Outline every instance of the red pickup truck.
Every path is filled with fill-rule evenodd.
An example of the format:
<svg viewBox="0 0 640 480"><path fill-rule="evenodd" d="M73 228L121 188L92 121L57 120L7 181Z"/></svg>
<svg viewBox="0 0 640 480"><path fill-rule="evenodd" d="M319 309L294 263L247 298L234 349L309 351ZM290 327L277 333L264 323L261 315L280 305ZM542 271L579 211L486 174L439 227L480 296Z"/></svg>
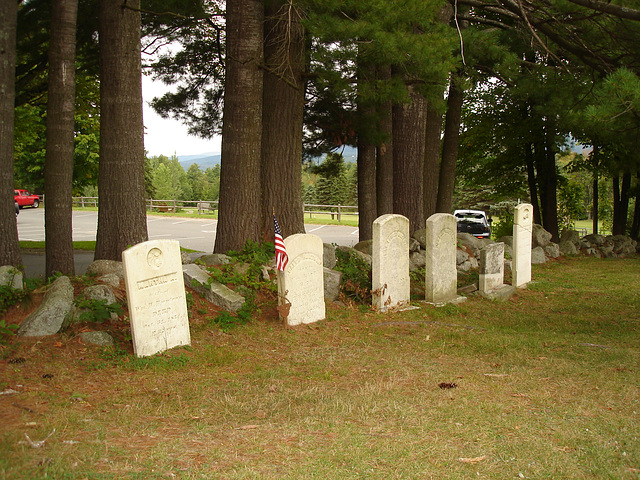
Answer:
<svg viewBox="0 0 640 480"><path fill-rule="evenodd" d="M40 197L37 195L32 195L29 191L21 189L14 189L14 199L20 208L27 206L31 206L35 208L39 207L40 201Z"/></svg>

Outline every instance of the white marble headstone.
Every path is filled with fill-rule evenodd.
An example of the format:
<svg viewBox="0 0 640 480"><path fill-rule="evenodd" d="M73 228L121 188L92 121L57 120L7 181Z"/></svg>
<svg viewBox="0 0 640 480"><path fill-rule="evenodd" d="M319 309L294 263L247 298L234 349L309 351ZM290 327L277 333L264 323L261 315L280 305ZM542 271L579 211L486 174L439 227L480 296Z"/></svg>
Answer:
<svg viewBox="0 0 640 480"><path fill-rule="evenodd" d="M291 304L290 309L286 318L287 325L291 326L316 322L325 318L324 288L323 257L323 243L319 236L308 234L295 234L283 239L289 259L284 271L278 271L278 278L279 304L285 303L284 297Z"/></svg>
<svg viewBox="0 0 640 480"><path fill-rule="evenodd" d="M148 356L178 346L191 344L179 242L175 240L154 240L138 244L126 250L122 254L134 352L137 357Z"/></svg>
<svg viewBox="0 0 640 480"><path fill-rule="evenodd" d="M515 287L523 287L531 281L531 262L532 240L533 218L533 206L530 204L520 204L515 208L514 217L513 235L512 262L512 285Z"/></svg>
<svg viewBox="0 0 640 480"><path fill-rule="evenodd" d="M457 276L456 261L457 239L457 226L456 219L452 214L436 213L426 220L426 248L425 281L425 301L439 305L460 300L457 294Z"/></svg>
<svg viewBox="0 0 640 480"><path fill-rule="evenodd" d="M373 224L372 271L372 306L383 312L391 308L404 308L408 306L410 301L409 252L409 220L401 215L388 214L378 217Z"/></svg>

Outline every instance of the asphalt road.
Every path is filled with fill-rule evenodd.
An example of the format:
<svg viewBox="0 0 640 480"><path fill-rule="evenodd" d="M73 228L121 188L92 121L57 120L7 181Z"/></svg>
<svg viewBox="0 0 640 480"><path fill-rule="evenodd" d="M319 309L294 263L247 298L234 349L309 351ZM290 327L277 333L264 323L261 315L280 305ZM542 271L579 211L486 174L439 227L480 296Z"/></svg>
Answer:
<svg viewBox="0 0 640 480"><path fill-rule="evenodd" d="M209 253L213 250L217 225L217 220L207 219L197 219L161 216L147 216L147 222L149 239L174 239L180 242L181 247L198 251ZM23 208L18 216L18 226L19 240L44 241L44 208ZM325 225L305 225L306 232L317 235L326 243L333 243L344 246L354 246L358 241L358 228L349 226ZM73 211L73 241L92 241L96 239L97 223L97 212Z"/></svg>

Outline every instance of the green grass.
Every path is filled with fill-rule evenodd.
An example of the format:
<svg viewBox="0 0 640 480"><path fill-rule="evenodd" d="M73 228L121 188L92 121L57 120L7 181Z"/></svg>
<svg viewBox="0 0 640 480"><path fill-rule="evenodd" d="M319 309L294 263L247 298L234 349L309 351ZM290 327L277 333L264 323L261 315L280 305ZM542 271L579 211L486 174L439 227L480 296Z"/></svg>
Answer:
<svg viewBox="0 0 640 480"><path fill-rule="evenodd" d="M573 258L534 267L532 284L504 303L473 297L460 305L437 308L418 303L420 310L381 314L346 306L329 306L326 321L285 330L274 316L223 333L207 324L192 329L193 345L142 361L132 357L130 345L121 342L115 352L78 344L76 339L61 335L53 339L16 339L1 352L0 373L3 388L18 389L22 393L0 397L0 478L119 479L400 479L534 478L539 479L637 479L640 475L640 297L637 283L640 259ZM25 432L35 441L45 438L55 427L55 432L40 450L23 443ZM7 358L24 357L25 363L9 364ZM441 389L439 383L455 383L457 388ZM42 379L44 372L56 373L52 380Z"/></svg>
<svg viewBox="0 0 640 480"><path fill-rule="evenodd" d="M45 250L45 241L20 241L19 244L21 249L28 250ZM96 241L73 241L73 249L76 250L95 251Z"/></svg>

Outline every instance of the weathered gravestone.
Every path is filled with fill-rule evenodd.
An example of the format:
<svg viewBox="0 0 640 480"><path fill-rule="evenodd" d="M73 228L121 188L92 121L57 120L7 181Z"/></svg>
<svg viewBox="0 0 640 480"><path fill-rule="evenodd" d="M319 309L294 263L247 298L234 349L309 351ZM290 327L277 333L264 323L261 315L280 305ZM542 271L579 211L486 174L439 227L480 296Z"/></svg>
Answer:
<svg viewBox="0 0 640 480"><path fill-rule="evenodd" d="M450 214L439 213L433 215L426 220L425 297L426 301L438 305L460 301L466 298L457 296L457 276L456 261L457 239L457 227L456 218Z"/></svg>
<svg viewBox="0 0 640 480"><path fill-rule="evenodd" d="M531 261L533 218L533 208L531 204L520 204L515 208L514 215L513 237L512 260L512 285L515 287L523 287L531 281Z"/></svg>
<svg viewBox="0 0 640 480"><path fill-rule="evenodd" d="M278 271L279 308L280 316L290 326L311 323L325 319L323 264L323 243L319 237L309 234L294 234L283 240L289 259L284 271ZM290 304L288 314L285 306Z"/></svg>
<svg viewBox="0 0 640 480"><path fill-rule="evenodd" d="M479 273L479 284L478 288L481 294L487 293L502 286L504 277L504 243L487 244L480 252Z"/></svg>
<svg viewBox="0 0 640 480"><path fill-rule="evenodd" d="M504 243L487 244L480 252L479 288L478 288L480 295L497 300L505 300L509 298L515 290L513 286L504 284Z"/></svg>
<svg viewBox="0 0 640 480"><path fill-rule="evenodd" d="M410 301L409 252L409 220L401 215L386 214L379 217L373 222L372 275L372 301L373 307L384 312L390 308L407 308Z"/></svg>
<svg viewBox="0 0 640 480"><path fill-rule="evenodd" d="M154 240L141 243L126 250L122 254L134 352L139 357L148 356L178 346L191 344L179 243L175 240Z"/></svg>

